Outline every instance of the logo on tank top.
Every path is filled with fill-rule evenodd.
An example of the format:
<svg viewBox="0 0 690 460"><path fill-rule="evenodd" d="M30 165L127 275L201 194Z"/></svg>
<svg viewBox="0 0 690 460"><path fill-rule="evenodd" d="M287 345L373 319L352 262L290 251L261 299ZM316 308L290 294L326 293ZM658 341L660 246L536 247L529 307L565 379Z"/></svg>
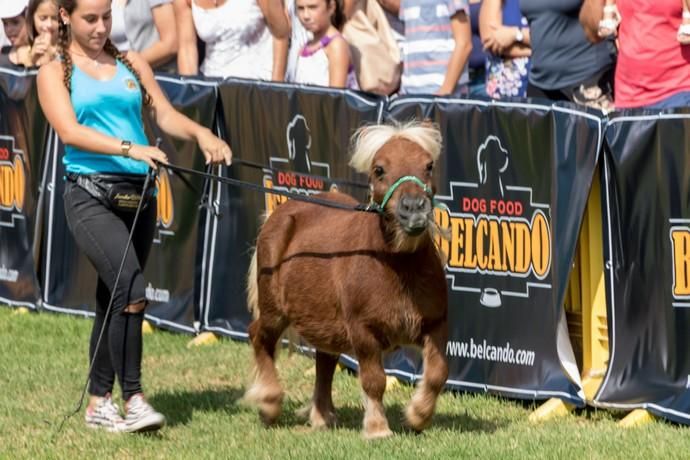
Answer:
<svg viewBox="0 0 690 460"><path fill-rule="evenodd" d="M138 90L138 86L135 80L129 77L128 77L124 79L124 82L126 89L130 91L134 91Z"/></svg>

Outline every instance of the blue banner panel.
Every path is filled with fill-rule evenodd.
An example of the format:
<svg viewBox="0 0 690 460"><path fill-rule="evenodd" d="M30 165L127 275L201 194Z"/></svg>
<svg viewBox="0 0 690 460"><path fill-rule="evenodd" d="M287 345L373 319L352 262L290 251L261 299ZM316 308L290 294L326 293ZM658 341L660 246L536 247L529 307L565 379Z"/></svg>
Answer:
<svg viewBox="0 0 690 460"><path fill-rule="evenodd" d="M580 227L601 143L601 121L598 116L566 107L410 97L397 99L388 106L387 118L402 121L411 118L426 118L438 123L445 138L437 180L437 199L448 206L449 211L436 210L436 221L447 233L449 238L436 241L447 257L446 274L448 283L450 336L446 351L450 366L449 386L470 391L489 392L524 399L560 398L576 405L584 405L579 373L568 334L563 304Z"/></svg>

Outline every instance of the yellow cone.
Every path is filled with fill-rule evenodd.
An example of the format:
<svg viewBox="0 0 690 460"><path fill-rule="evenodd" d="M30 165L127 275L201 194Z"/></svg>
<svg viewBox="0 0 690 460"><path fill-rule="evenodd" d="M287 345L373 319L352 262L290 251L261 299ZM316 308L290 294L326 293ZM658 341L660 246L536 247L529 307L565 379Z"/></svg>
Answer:
<svg viewBox="0 0 690 460"><path fill-rule="evenodd" d="M386 389L387 391L395 388L399 386L400 384L399 380L396 377L392 376L386 376Z"/></svg>
<svg viewBox="0 0 690 460"><path fill-rule="evenodd" d="M145 334L150 334L154 332L154 329L150 322L146 320L145 319L142 323L142 333Z"/></svg>
<svg viewBox="0 0 690 460"><path fill-rule="evenodd" d="M651 413L646 410L642 409L635 409L622 419L618 423L619 426L625 428L629 428L641 426L648 424L654 421L654 417Z"/></svg>
<svg viewBox="0 0 690 460"><path fill-rule="evenodd" d="M21 315L29 313L31 311L26 307L17 307L13 312L13 314Z"/></svg>
<svg viewBox="0 0 690 460"><path fill-rule="evenodd" d="M190 348L199 346L210 345L214 343L218 342L218 338L214 333L210 332L203 332L195 337L195 338L188 342L187 348Z"/></svg>
<svg viewBox="0 0 690 460"><path fill-rule="evenodd" d="M574 406L559 399L555 398L551 398L530 414L528 420L533 423L542 422L553 418L565 416L571 411L573 410Z"/></svg>

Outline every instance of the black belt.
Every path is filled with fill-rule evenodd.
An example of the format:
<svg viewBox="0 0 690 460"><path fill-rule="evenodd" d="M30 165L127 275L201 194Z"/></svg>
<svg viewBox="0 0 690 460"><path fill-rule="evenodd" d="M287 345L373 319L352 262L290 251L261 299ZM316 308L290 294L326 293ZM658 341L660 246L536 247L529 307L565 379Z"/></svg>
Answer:
<svg viewBox="0 0 690 460"><path fill-rule="evenodd" d="M93 197L112 209L120 211L135 211L139 203L142 199L143 191L143 187L146 180L146 175L130 175L124 174L120 175L102 174L85 175L74 173L67 173L66 178L77 185L88 193ZM149 186L143 198L145 201L143 207L147 206L149 200L154 194L155 186Z"/></svg>
<svg viewBox="0 0 690 460"><path fill-rule="evenodd" d="M95 184L90 175L85 175L73 173L67 173L66 176L67 180L74 183L89 193L93 197L102 201L105 199L105 196L102 189Z"/></svg>

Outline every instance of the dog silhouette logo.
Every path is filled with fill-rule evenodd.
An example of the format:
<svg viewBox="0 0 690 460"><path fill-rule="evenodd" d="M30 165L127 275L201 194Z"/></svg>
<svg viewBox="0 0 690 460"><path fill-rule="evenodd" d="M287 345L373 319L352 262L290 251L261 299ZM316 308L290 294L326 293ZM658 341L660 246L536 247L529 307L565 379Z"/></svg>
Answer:
<svg viewBox="0 0 690 460"><path fill-rule="evenodd" d="M302 172L311 173L310 151L312 140L310 130L305 117L301 115L296 115L288 125L286 131L288 151L288 157L292 165L294 170Z"/></svg>
<svg viewBox="0 0 690 460"><path fill-rule="evenodd" d="M270 160L270 169L264 170L263 186L302 195L310 195L323 192L327 190L334 190L334 184L329 185L328 180L331 176L329 163L322 161L312 161L313 136L307 120L302 114L296 114L287 124L285 134L287 154L271 155ZM267 193L265 197L265 209L269 215L276 207L287 200L286 196Z"/></svg>
<svg viewBox="0 0 690 460"><path fill-rule="evenodd" d="M499 138L491 134L480 146L477 153L477 166L478 170L479 184L491 187L491 190L497 192L491 194L495 196L499 195L503 198L504 194L504 189L501 176L506 170L509 164L509 155L507 150L503 147Z"/></svg>

